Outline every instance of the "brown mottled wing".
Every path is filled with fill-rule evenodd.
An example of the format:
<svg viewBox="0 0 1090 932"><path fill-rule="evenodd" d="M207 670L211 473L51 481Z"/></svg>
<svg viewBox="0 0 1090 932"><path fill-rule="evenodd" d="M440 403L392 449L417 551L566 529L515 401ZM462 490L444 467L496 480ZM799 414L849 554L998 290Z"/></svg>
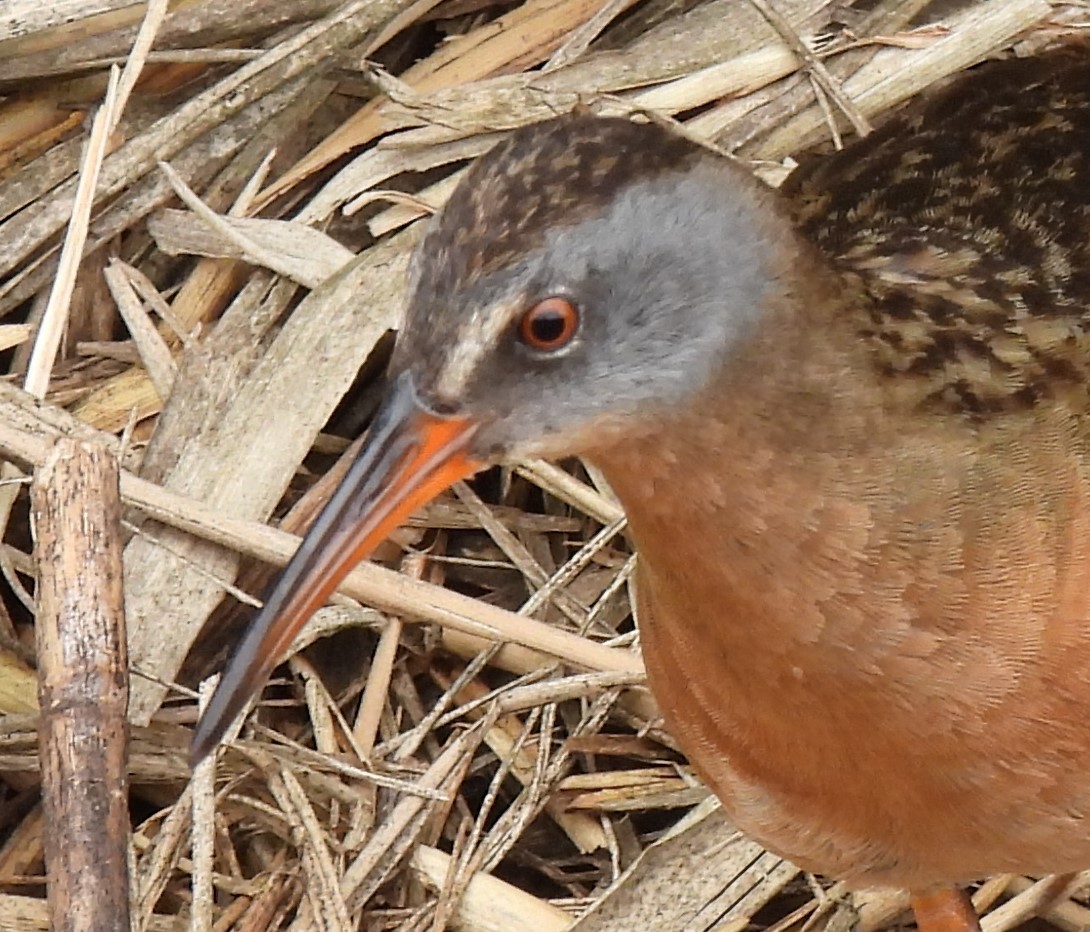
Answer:
<svg viewBox="0 0 1090 932"><path fill-rule="evenodd" d="M1076 410L1085 410L1090 369L1090 45L1080 43L1036 58L989 63L909 107L857 146L797 170L784 187L804 231L845 271L859 276L876 301L862 332L873 340L880 368L916 384L922 402L983 417L1004 411L1024 410L1061 393Z"/></svg>

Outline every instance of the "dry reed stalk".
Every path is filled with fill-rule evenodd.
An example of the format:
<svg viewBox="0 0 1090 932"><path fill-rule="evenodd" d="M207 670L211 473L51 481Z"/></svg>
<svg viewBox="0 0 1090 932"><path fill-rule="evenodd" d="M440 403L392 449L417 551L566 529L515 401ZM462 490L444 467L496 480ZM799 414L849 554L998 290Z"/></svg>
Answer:
<svg viewBox="0 0 1090 932"><path fill-rule="evenodd" d="M59 439L38 471L31 491L38 571L37 653L40 666L39 698L42 712L40 738L46 862L51 926L59 932L129 927L129 834L126 708L129 694L121 567L121 511L118 462L103 443Z"/></svg>

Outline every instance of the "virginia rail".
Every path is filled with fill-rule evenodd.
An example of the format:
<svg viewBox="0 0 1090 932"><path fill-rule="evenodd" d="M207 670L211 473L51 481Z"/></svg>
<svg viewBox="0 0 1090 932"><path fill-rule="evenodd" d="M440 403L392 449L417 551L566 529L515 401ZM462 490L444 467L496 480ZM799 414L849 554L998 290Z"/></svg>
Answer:
<svg viewBox="0 0 1090 932"><path fill-rule="evenodd" d="M392 387L363 452L287 567L236 653L193 740L195 760L210 750L308 617L352 566L413 510L457 479L499 460L582 455L600 467L625 506L639 555L637 614L649 680L669 726L739 828L802 867L861 885L892 885L912 890L922 928L968 928L976 922L954 885L994 872L1042 874L1090 867L1090 57L1080 45L1029 59L990 63L904 111L875 134L795 175L778 195L723 158L656 125L573 114L516 131L475 164L423 239L412 266L409 308L392 364Z"/></svg>

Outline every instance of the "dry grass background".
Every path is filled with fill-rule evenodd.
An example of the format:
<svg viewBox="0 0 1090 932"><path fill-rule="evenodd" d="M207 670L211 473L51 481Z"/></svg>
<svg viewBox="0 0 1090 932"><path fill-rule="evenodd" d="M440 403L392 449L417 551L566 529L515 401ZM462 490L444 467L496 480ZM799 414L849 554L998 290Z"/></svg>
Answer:
<svg viewBox="0 0 1090 932"><path fill-rule="evenodd" d="M1031 0L828 2L824 0L177 0L6 0L0 11L0 452L9 459L0 493L4 595L0 617L0 929L46 929L35 720L33 567L23 480L59 434L107 435L124 462L126 600L132 661L130 847L134 926L153 929L594 930L885 927L905 918L899 895L851 895L812 879L733 833L658 722L642 680L627 597L632 561L619 508L591 470L534 463L458 487L415 519L319 613L218 765L190 781L185 754L199 680L214 670L268 576L327 493L375 401L402 299L404 265L424 216L442 203L469 161L512 128L580 104L602 113L640 112L712 142L777 184L801 150L862 130L910 96L992 54L1026 54L1090 23L1087 4ZM1037 888L1029 878L997 877L976 892L990 930L1013 928L1033 913ZM1060 929L1090 928L1083 885L1046 914Z"/></svg>

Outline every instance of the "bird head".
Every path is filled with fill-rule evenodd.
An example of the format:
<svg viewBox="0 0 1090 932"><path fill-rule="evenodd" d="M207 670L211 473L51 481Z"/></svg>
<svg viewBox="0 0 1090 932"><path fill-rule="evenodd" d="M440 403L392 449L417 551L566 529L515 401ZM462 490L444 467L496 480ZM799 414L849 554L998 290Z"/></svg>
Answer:
<svg viewBox="0 0 1090 932"><path fill-rule="evenodd" d="M351 569L411 513L457 480L499 461L580 454L629 435L652 430L657 420L708 386L757 321L767 292L781 272L769 265L769 244L784 225L771 193L727 160L655 124L571 115L520 129L474 163L420 242L411 264L408 306L391 365L389 390L360 454L275 585L237 648L193 739L192 760L205 756L268 675L306 620Z"/></svg>

